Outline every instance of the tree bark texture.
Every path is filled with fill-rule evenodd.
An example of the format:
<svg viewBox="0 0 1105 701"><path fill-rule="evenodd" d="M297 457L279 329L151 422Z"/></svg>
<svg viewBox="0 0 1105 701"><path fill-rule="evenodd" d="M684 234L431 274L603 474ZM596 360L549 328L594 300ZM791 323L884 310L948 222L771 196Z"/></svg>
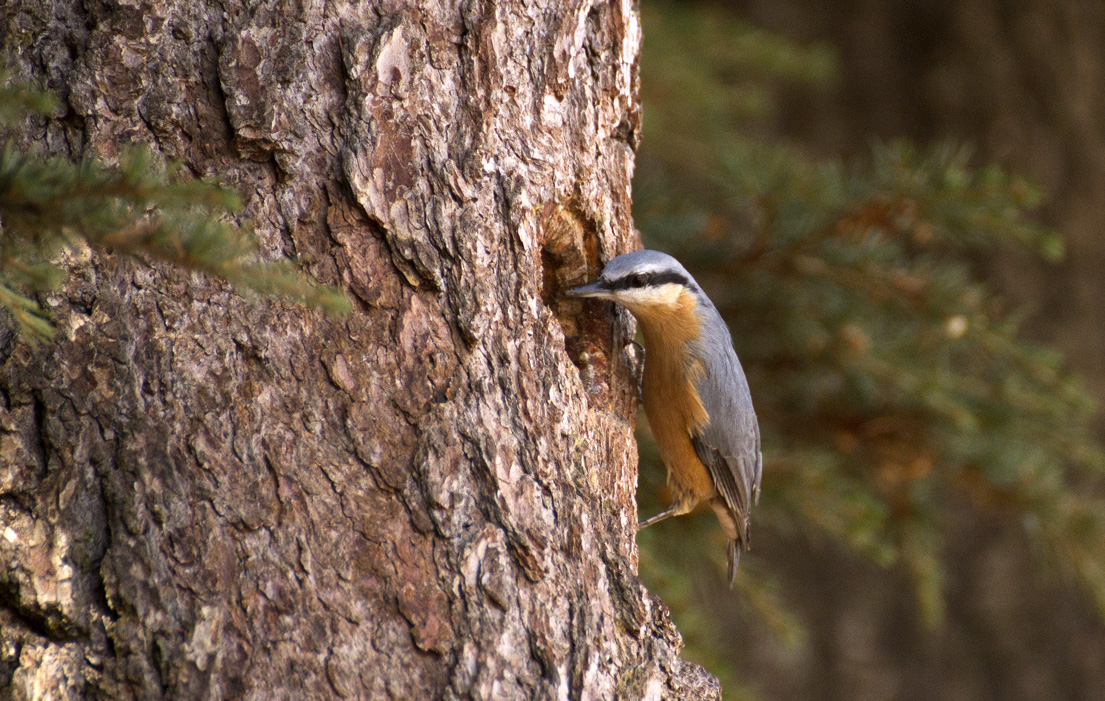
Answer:
<svg viewBox="0 0 1105 701"><path fill-rule="evenodd" d="M635 364L627 315L558 300L558 291L595 273L603 260L639 245L630 217L630 182L639 123L637 92L638 18L631 2L365 2L262 0L258 2L11 1L0 10L3 55L16 75L59 93L65 108L27 137L55 154L113 158L123 144L137 141L239 190L267 256L297 255L313 275L351 290L357 310L344 320L243 293L211 279L96 252L70 256L71 283L47 302L60 328L54 344L32 348L4 334L0 350L0 698L396 698L718 698L716 680L677 656L681 643L663 605L636 578Z"/></svg>

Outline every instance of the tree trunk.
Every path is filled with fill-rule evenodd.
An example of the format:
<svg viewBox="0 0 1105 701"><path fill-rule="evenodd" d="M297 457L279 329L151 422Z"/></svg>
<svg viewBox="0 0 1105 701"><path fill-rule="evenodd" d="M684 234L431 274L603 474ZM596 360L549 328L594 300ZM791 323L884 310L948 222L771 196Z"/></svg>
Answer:
<svg viewBox="0 0 1105 701"><path fill-rule="evenodd" d="M639 120L637 89L638 18L630 2L551 7L511 0L490 3L188 2L95 1L6 3L0 14L3 55L17 75L59 93L66 110L28 138L59 154L111 157L135 140L241 191L266 256L297 255L318 278L350 289L358 308L344 320L240 292L219 281L94 252L69 257L72 282L48 302L60 329L54 344L32 348L4 333L0 345L0 683L5 698L718 698L716 680L676 656L681 642L662 605L636 579L634 376L629 317L558 300L558 291L595 273L601 261L638 245L630 217L630 181Z"/></svg>

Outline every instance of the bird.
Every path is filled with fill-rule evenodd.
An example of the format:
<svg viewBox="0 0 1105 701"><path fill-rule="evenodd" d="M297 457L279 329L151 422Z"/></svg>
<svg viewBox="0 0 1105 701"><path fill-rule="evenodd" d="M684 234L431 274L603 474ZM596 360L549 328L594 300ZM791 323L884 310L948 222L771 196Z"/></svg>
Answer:
<svg viewBox="0 0 1105 701"><path fill-rule="evenodd" d="M729 588L733 588L741 553L750 547L750 510L759 497L762 467L759 425L754 411L749 385L733 346L730 331L715 306L687 270L673 256L654 250L639 250L611 258L593 283L567 290L567 296L611 301L625 307L636 318L641 330L645 352L641 393L645 413L667 471L667 483L673 498L670 508L640 523L639 530L673 516L687 514L703 501L710 505L727 537L727 572Z"/></svg>

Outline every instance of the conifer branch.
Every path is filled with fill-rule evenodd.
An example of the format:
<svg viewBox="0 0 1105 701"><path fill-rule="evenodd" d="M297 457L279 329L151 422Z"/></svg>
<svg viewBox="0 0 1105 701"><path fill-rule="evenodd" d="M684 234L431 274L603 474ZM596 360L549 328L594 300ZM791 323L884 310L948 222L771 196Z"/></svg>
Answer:
<svg viewBox="0 0 1105 701"><path fill-rule="evenodd" d="M184 179L179 166L168 165L142 147L125 148L114 166L93 158L74 163L63 158L19 151L8 141L0 154L0 309L5 310L21 334L32 340L45 340L53 334L53 326L33 295L58 288L66 274L55 262L61 251L84 242L93 248L160 261L211 274L263 294L275 295L340 315L350 310L349 298L335 288L313 282L288 261L263 261L251 232L230 223L226 218L241 211L241 200L235 193L209 181ZM0 116L11 122L30 111L45 112L53 108L53 99L23 86L0 87Z"/></svg>
<svg viewBox="0 0 1105 701"><path fill-rule="evenodd" d="M913 580L919 611L935 626L943 616L944 559L950 515L966 503L1021 523L1043 557L1080 581L1105 615L1105 499L1105 452L1089 431L1097 405L1058 353L1027 341L1019 332L1020 311L1007 308L974 263L1012 246L1055 261L1063 255L1062 237L1033 217L1045 198L1040 189L991 165L975 165L970 148L946 143L924 150L902 141L873 145L869 157L847 164L810 157L795 147L764 136L758 120L772 111L781 82L816 82L834 72L816 64L825 56L733 23L715 10L653 5L642 8L646 27L642 90L648 118L635 181L635 219L650 247L666 250L684 261L726 318L750 381L763 435L765 466L763 494L756 518L783 533L831 540L882 566L901 568ZM642 459L643 501L661 486L646 452ZM656 566L688 569L686 553L661 553ZM714 526L707 520L668 526L702 530L679 543L701 540ZM736 109L749 84L755 84L756 110ZM742 586L759 587L755 549ZM726 50L713 36L740 36L741 52Z"/></svg>

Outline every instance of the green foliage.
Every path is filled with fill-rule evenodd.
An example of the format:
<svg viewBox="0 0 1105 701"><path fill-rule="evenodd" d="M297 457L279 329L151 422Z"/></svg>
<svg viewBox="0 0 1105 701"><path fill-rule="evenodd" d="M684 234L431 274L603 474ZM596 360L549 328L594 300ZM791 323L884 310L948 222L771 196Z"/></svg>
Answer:
<svg viewBox="0 0 1105 701"><path fill-rule="evenodd" d="M0 307L6 310L22 334L31 339L47 339L53 334L53 326L33 295L59 287L66 275L56 262L63 251L86 243L95 248L148 257L209 273L263 293L276 294L340 314L349 310L348 299L334 288L317 285L298 272L290 261L261 262L253 236L219 217L240 210L241 204L235 193L203 180L185 180L177 167L169 166L142 148L124 149L116 166L92 158L74 164L66 159L19 151L9 141L0 154ZM47 112L53 108L52 98L24 87L0 87L0 119L10 122L30 111Z"/></svg>
<svg viewBox="0 0 1105 701"><path fill-rule="evenodd" d="M770 113L779 84L821 84L835 73L825 49L803 50L709 10L647 4L642 77L646 125L635 184L635 217L649 246L670 252L686 263L726 317L751 384L765 442L764 495L754 517L755 525L832 541L883 566L903 567L915 583L918 603L927 620L938 624L943 614L943 553L949 515L965 505L1003 512L1022 523L1039 546L1081 579L1105 614L1105 507L1087 486L1102 484L1103 452L1088 434L1095 403L1056 353L1019 338L1017 318L983 281L974 262L1011 243L1054 261L1064 253L1060 236L1028 217L1044 199L1037 189L995 167L972 168L969 150L947 144L924 152L904 143L876 145L864 163L848 165L818 160L769 136L759 119ZM742 564L740 580L754 606L776 621L789 621L771 602L754 550ZM642 467L643 500L661 488L663 468L646 454ZM648 538L641 538L660 571L688 568ZM721 545L704 535L698 537L720 569ZM712 516L702 515L699 524L662 526L715 532Z"/></svg>

